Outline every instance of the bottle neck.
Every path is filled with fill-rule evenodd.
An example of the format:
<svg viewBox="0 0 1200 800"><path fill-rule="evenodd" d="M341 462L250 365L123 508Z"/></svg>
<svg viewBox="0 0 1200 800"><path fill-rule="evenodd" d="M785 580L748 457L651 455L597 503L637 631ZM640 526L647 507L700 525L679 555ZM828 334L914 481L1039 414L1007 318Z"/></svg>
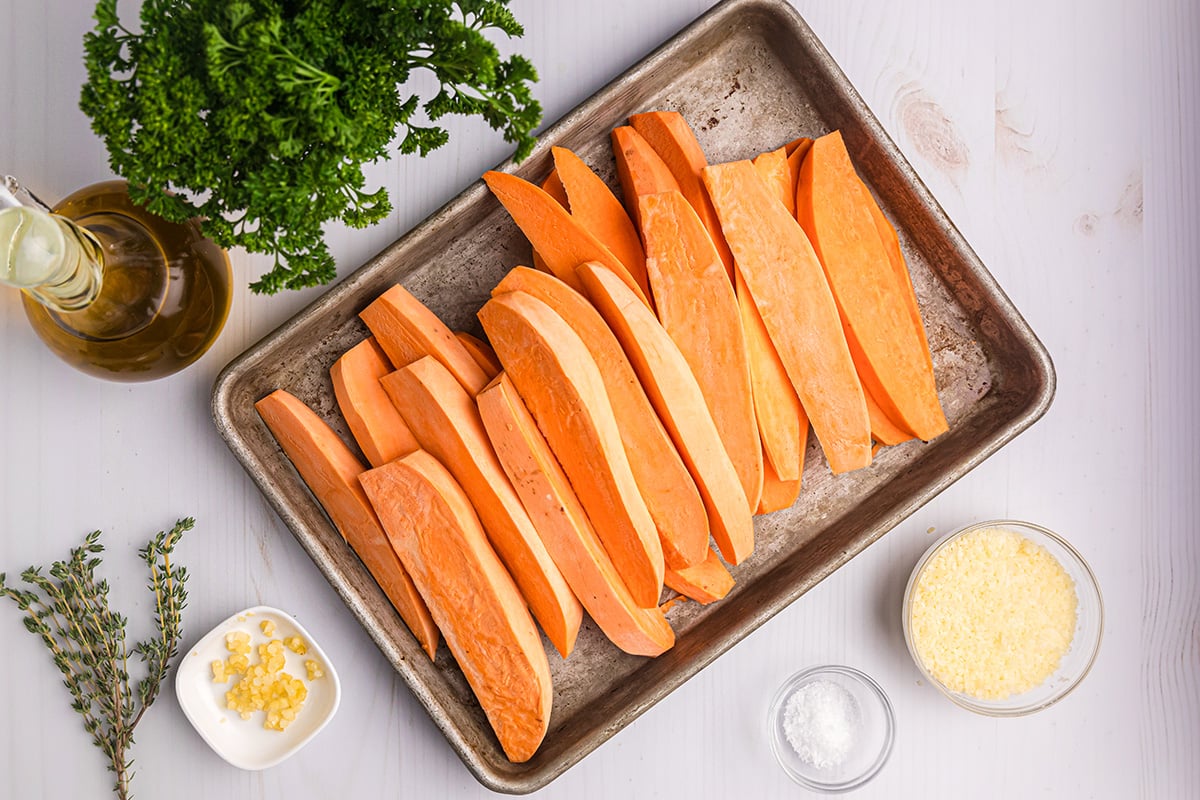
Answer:
<svg viewBox="0 0 1200 800"><path fill-rule="evenodd" d="M65 312L80 310L91 304L99 295L102 283L104 260L101 244L88 230L65 218L33 206L19 205L0 208L0 283L24 290L29 295L50 308Z"/></svg>

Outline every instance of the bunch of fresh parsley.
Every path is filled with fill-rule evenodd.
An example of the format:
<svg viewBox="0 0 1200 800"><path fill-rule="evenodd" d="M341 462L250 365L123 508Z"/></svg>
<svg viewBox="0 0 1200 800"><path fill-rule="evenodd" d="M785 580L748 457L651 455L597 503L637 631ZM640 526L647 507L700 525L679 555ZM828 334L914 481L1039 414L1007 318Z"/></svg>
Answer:
<svg viewBox="0 0 1200 800"><path fill-rule="evenodd" d="M335 219L359 228L381 220L392 210L385 189L365 190L363 165L388 156L390 142L399 137L399 152L424 154L446 143L448 132L434 123L447 114L479 115L515 146L518 161L530 152L542 111L529 89L537 74L529 61L518 55L503 59L487 34L496 30L514 38L524 31L502 0L144 0L138 33L121 23L115 0L100 0L95 11L97 26L84 41L88 77L80 102L108 149L112 168L129 181L131 197L158 215L179 222L201 217L205 234L221 245L274 255L274 267L250 286L256 292L269 293L327 283L336 276L335 263L323 239L324 223ZM404 88L412 72L428 69L441 86L435 95L424 101Z"/></svg>

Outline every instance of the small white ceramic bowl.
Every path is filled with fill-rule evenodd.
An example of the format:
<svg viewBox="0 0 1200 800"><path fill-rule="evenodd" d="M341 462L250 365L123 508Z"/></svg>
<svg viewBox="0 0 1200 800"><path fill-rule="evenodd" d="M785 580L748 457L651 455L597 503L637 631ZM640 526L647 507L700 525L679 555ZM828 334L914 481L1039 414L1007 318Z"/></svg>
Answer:
<svg viewBox="0 0 1200 800"><path fill-rule="evenodd" d="M245 770L262 770L281 763L310 741L333 717L340 703L340 683L333 664L315 639L291 616L275 607L257 606L238 612L217 625L185 653L176 674L176 694L184 714L207 744L228 763ZM238 675L226 683L213 683L212 662L227 659L231 655L226 646L226 633L244 631L250 635L252 650L250 656L251 663L258 661L257 646L270 640L299 636L307 645L307 652L300 656L285 647L285 672L304 681L307 688L307 697L295 720L282 731L263 728L264 712L255 712L250 719L242 719L236 711L226 709L225 693L235 685ZM304 661L317 660L325 674L309 682ZM275 623L275 631L270 638L261 632L261 624L265 619Z"/></svg>

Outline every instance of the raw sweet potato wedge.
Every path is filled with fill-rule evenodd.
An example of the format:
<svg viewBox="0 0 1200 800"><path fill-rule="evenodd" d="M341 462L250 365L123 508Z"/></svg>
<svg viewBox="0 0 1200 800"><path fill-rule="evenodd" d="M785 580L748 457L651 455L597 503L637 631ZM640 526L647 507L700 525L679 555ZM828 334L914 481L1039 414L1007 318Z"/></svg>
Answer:
<svg viewBox="0 0 1200 800"><path fill-rule="evenodd" d="M503 373L476 397L480 413L497 455L554 560L585 609L608 638L621 650L635 655L656 656L673 646L675 637L661 610L640 607L633 599L604 548L561 467L509 379Z"/></svg>
<svg viewBox="0 0 1200 800"><path fill-rule="evenodd" d="M556 172L568 198L570 215L592 233L619 259L638 284L646 296L651 296L646 272L645 255L638 232L625 208L603 180L598 176L572 151L561 147L552 147Z"/></svg>
<svg viewBox="0 0 1200 800"><path fill-rule="evenodd" d="M928 442L949 428L939 401L928 349L911 314L907 291L892 265L839 131L816 139L803 163L797 190L797 217L815 248L842 316L845 335L861 379L884 414L899 427Z"/></svg>
<svg viewBox="0 0 1200 800"><path fill-rule="evenodd" d="M490 381L502 370L494 351L489 344L469 333L461 331L456 331L455 336L471 356Z"/></svg>
<svg viewBox="0 0 1200 800"><path fill-rule="evenodd" d="M257 411L341 535L361 560L431 659L435 658L439 637L438 629L425 603L381 527L379 519L358 480L365 469L349 448L317 414L301 401L284 390L277 390L255 403Z"/></svg>
<svg viewBox="0 0 1200 800"><path fill-rule="evenodd" d="M489 540L508 569L544 632L563 657L567 657L573 648L582 617L582 609L551 556L503 470L485 430L474 400L454 379L447 369L432 357L425 357L381 379L384 387L424 450L444 464L466 493L479 516Z"/></svg>
<svg viewBox="0 0 1200 800"><path fill-rule="evenodd" d="M448 368L466 391L475 394L488 382L487 376L447 326L431 311L403 287L396 284L364 309L359 316L371 331L395 368L400 368L427 355L432 356Z"/></svg>
<svg viewBox="0 0 1200 800"><path fill-rule="evenodd" d="M541 185L542 189L553 198L564 208L569 209L569 202L564 188L555 169L551 171ZM551 272L538 252L534 249L532 253L532 263L534 268L546 272Z"/></svg>
<svg viewBox="0 0 1200 800"><path fill-rule="evenodd" d="M507 758L517 764L533 757L545 735L551 714L552 688L547 656L521 594L487 540L466 493L437 459L422 450L363 474L362 485L381 518L383 526L445 636L449 648L486 715Z"/></svg>
<svg viewBox="0 0 1200 800"><path fill-rule="evenodd" d="M571 285L579 286L573 271L577 265L586 261L597 261L610 267L649 306L649 301L639 284L624 265L599 239L573 218L563 206L538 186L508 173L489 171L484 174L483 179L540 256L548 271Z"/></svg>
<svg viewBox="0 0 1200 800"><path fill-rule="evenodd" d="M799 481L802 475L808 419L793 385L770 337L737 265L735 265L735 289L748 353L752 383L752 396L765 466L770 466L777 478L787 481Z"/></svg>
<svg viewBox="0 0 1200 800"><path fill-rule="evenodd" d="M629 126L623 126L612 129L611 140L626 207L636 226L640 231L640 213L637 199L644 195L682 189L665 161L635 129Z"/></svg>
<svg viewBox="0 0 1200 800"><path fill-rule="evenodd" d="M798 498L802 480L798 478L794 480L784 480L779 478L770 462L764 462L764 485L762 494L756 514L764 514L792 507Z"/></svg>
<svg viewBox="0 0 1200 800"><path fill-rule="evenodd" d="M505 276L493 291L493 297L512 291L524 291L549 305L578 335L599 368L634 478L657 529L667 567L681 568L700 562L708 548L709 530L706 511L694 481L641 385L621 346L605 321L586 298L553 276L517 266Z"/></svg>
<svg viewBox="0 0 1200 800"><path fill-rule="evenodd" d="M837 308L820 263L802 228L768 189L749 160L709 166L702 173L737 264L772 341L807 414L834 474L867 466L871 459L870 425L863 390L842 327Z"/></svg>
<svg viewBox="0 0 1200 800"><path fill-rule="evenodd" d="M644 608L656 607L661 590L664 566L663 553L655 525L635 481L600 372L582 340L560 316L545 303L524 292L510 292L491 298L477 314L509 377L529 409L563 469L636 603Z"/></svg>
<svg viewBox="0 0 1200 800"><path fill-rule="evenodd" d="M734 289L714 245L698 216L680 192L644 195L639 199L648 270L659 320L680 351L696 379L725 448L736 469L751 512L757 508L762 489L762 452L751 388L751 374L747 346Z"/></svg>
<svg viewBox="0 0 1200 800"><path fill-rule="evenodd" d="M794 214L794 196L795 188L798 182L802 163L811 148L813 140L807 137L801 137L785 145L793 193L793 200L790 205Z"/></svg>
<svg viewBox="0 0 1200 800"><path fill-rule="evenodd" d="M373 337L368 337L342 355L329 370L339 410L371 466L379 466L419 448L415 438L379 383L380 378L392 371L393 367Z"/></svg>
<svg viewBox="0 0 1200 800"><path fill-rule="evenodd" d="M701 174L708 161L687 121L677 112L653 111L634 115L629 118L630 124L662 159L679 185L680 190L702 221L719 253L731 282L733 271L733 256L723 235L719 219L703 183Z"/></svg>
<svg viewBox="0 0 1200 800"><path fill-rule="evenodd" d="M773 193L777 195L789 213L795 215L795 180L788 163L788 157L784 148L762 153L751 161L761 177Z"/></svg>
<svg viewBox="0 0 1200 800"><path fill-rule="evenodd" d="M752 513L736 469L724 447L699 385L679 349L651 312L639 303L615 275L601 264L583 264L579 269L580 277L593 302L617 337L696 483L708 513L710 531L721 552L731 564L741 563L754 549Z"/></svg>
<svg viewBox="0 0 1200 800"><path fill-rule="evenodd" d="M703 605L711 603L724 598L732 588L735 582L733 578L720 560L716 552L710 549L705 560L699 564L678 571L668 570L665 577L666 585L678 593Z"/></svg>

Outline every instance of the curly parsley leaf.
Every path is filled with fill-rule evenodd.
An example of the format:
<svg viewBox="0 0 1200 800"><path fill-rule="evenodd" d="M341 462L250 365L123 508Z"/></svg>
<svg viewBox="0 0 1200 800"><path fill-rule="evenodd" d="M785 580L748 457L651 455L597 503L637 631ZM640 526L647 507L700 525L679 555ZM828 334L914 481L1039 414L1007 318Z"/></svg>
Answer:
<svg viewBox="0 0 1200 800"><path fill-rule="evenodd" d="M503 0L309 0L145 0L140 11L140 32L132 33L120 22L116 0L99 0L94 11L96 26L84 39L87 78L79 103L107 148L112 168L129 181L132 199L171 221L200 217L206 234L218 244L273 256L273 268L250 285L253 291L268 294L327 283L337 275L322 233L330 220L361 228L383 219L393 209L384 188L367 190L362 166L386 157L394 139L401 153L424 155L448 142L448 132L436 123L447 115L478 115L515 147L518 161L530 154L542 109L530 91L538 76L531 63L517 54L503 59L489 35L522 36L523 29ZM440 88L426 100L404 89L415 70L429 70Z"/></svg>

